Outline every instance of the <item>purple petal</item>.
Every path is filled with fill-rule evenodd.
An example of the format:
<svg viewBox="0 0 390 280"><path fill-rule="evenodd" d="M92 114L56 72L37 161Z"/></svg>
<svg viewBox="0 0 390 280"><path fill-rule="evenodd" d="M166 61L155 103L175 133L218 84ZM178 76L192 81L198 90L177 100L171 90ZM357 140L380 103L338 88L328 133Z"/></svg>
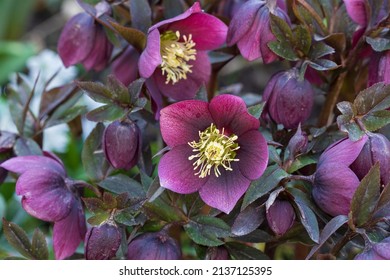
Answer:
<svg viewBox="0 0 390 280"><path fill-rule="evenodd" d="M318 167L315 177L313 191L313 197L318 206L324 211L333 216L342 215L347 215L350 210L350 205L354 194L360 182L354 172L350 169L336 161L328 164L323 164Z"/></svg>
<svg viewBox="0 0 390 280"><path fill-rule="evenodd" d="M254 180L260 177L263 173L267 166L268 162L268 149L267 142L259 131L255 130L252 130L245 133L238 138L238 143L240 148L237 152L236 158L241 159L238 163L241 172L244 176L250 180Z"/></svg>
<svg viewBox="0 0 390 280"><path fill-rule="evenodd" d="M138 61L140 56L137 50L131 46L128 46L126 50L112 63L112 72L124 85L128 86L132 82L137 79L138 73Z"/></svg>
<svg viewBox="0 0 390 280"><path fill-rule="evenodd" d="M359 254L355 256L354 260L384 260L384 258L376 253L373 249L368 249L370 250L366 250Z"/></svg>
<svg viewBox="0 0 390 280"><path fill-rule="evenodd" d="M26 172L20 176L16 184L16 193L23 196L22 199L22 207L31 215L42 220L49 221L57 221L62 219L69 213L71 205L73 204L74 200L72 193L67 189L63 178L57 173L46 170L41 170L35 169Z"/></svg>
<svg viewBox="0 0 390 280"><path fill-rule="evenodd" d="M162 62L160 51L160 33L157 28L148 34L146 47L142 53L139 60L138 64L140 76L144 78L148 78L152 75L155 70Z"/></svg>
<svg viewBox="0 0 390 280"><path fill-rule="evenodd" d="M229 134L233 133L239 136L248 131L253 129L257 130L260 124L258 119L249 114L247 110L246 105L243 100L239 97L227 94L223 94L213 98L209 105L209 109L217 127L221 129L224 128L226 133Z"/></svg>
<svg viewBox="0 0 390 280"><path fill-rule="evenodd" d="M250 182L246 177L242 175L236 162L235 161L232 165L233 171L227 171L222 167L220 167L221 175L218 177L215 176L213 172L208 178L207 182L203 185L199 191L199 193L203 201L207 204L228 214L234 207L241 196L245 193L249 186Z"/></svg>
<svg viewBox="0 0 390 280"><path fill-rule="evenodd" d="M228 29L226 25L222 21L215 17L206 13L201 12L192 14L190 17L179 21L176 21L166 27L166 29L174 31L174 32L179 31L181 35L187 35L187 38L191 33L192 38L196 45L195 48L198 50L210 50L215 49L219 47L225 43ZM212 36L205 36L205 34L212 34Z"/></svg>
<svg viewBox="0 0 390 280"><path fill-rule="evenodd" d="M189 64L194 66L191 68L192 72L187 74L187 79L181 79L175 84L170 83L166 84L166 77L162 73L161 69L156 69L156 70L153 76L160 91L164 96L170 97L176 100L182 100L193 99L198 91L202 85L204 85L208 82L211 72L211 64L209 60L208 56L206 52L198 52L195 61L190 61Z"/></svg>
<svg viewBox="0 0 390 280"><path fill-rule="evenodd" d="M68 67L75 64L80 62L88 56L92 49L94 45L95 30L95 26L93 17L86 13L80 13L70 19L66 24L60 36L58 44L58 52L65 66Z"/></svg>
<svg viewBox="0 0 390 280"><path fill-rule="evenodd" d="M376 253L384 259L389 260L390 260L390 237L384 238L381 242L377 243L373 246Z"/></svg>
<svg viewBox="0 0 390 280"><path fill-rule="evenodd" d="M45 156L19 156L21 157L16 157L6 161L0 165L2 167L12 172L20 174L33 169L41 169L50 171L55 172L63 176L66 176L66 174L62 164L55 160Z"/></svg>
<svg viewBox="0 0 390 280"><path fill-rule="evenodd" d="M212 121L207 102L196 100L190 100L186 101L182 101L171 105L161 110L160 126L163 139L168 146L173 147L183 144L188 145L187 143L199 139L199 131L203 131L211 125Z"/></svg>
<svg viewBox="0 0 390 280"><path fill-rule="evenodd" d="M202 179L195 175L196 171L194 169L193 163L195 160L190 161L188 158L194 154L191 147L187 144L182 144L184 145L177 146L163 156L159 162L158 171L161 186L168 189L178 193L185 194L193 193L197 191L204 185L207 180L206 178Z"/></svg>
<svg viewBox="0 0 390 280"><path fill-rule="evenodd" d="M54 224L53 233L53 245L56 259L64 259L72 255L75 251L80 243L84 238L86 231L85 218L81 203L75 200L73 204L72 208L68 216Z"/></svg>
<svg viewBox="0 0 390 280"><path fill-rule="evenodd" d="M352 20L362 26L366 26L367 24L367 16L365 4L366 0L344 0L344 3L346 7L348 15L350 16Z"/></svg>
<svg viewBox="0 0 390 280"><path fill-rule="evenodd" d="M345 138L340 140L328 147L320 157L319 161L319 165L324 164L331 163L329 164L336 163L345 166L349 166L356 160L368 138L365 134L360 140L353 142L349 138Z"/></svg>

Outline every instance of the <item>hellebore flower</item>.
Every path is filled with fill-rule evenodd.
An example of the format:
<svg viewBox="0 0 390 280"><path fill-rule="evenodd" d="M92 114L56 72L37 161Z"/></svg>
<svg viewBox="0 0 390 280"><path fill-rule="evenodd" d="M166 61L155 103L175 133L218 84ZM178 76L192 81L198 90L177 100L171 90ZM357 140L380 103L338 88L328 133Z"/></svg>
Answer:
<svg viewBox="0 0 390 280"><path fill-rule="evenodd" d="M386 84L390 84L390 50L386 50L388 51L378 53L376 52L370 57L372 57L369 65L368 82L368 86L370 86L374 84L379 82L383 82Z"/></svg>
<svg viewBox="0 0 390 280"><path fill-rule="evenodd" d="M115 257L116 253L120 246L121 242L121 234L118 228L115 224L105 223L97 227L93 227L89 229L85 237L85 256L87 260L106 260Z"/></svg>
<svg viewBox="0 0 390 280"><path fill-rule="evenodd" d="M76 182L68 178L62 162L52 154L45 153L46 156L23 156L13 158L1 164L2 167L10 171L21 175L16 183L16 194L22 196L22 206L30 215L39 219L50 222L54 222L53 236L54 250L56 259L63 259L72 255L81 241L83 240L86 231L85 218L81 202L75 188Z"/></svg>
<svg viewBox="0 0 390 280"><path fill-rule="evenodd" d="M260 177L266 168L268 160L268 150L266 141L259 131L259 121L248 113L244 101L238 97L226 94L215 97L210 103L198 100L184 101L171 105L161 110L161 118L160 122L162 137L171 150L161 158L158 168L161 186L181 194L186 194L198 191L203 201L209 205L228 214L248 188L251 181Z"/></svg>
<svg viewBox="0 0 390 280"><path fill-rule="evenodd" d="M130 260L177 260L181 258L181 251L180 246L178 242L163 231L158 232L148 233L141 234L129 243L128 248L127 259Z"/></svg>
<svg viewBox="0 0 390 280"><path fill-rule="evenodd" d="M369 244L362 253L359 254L353 259L358 260L390 260L390 237L388 237L378 243Z"/></svg>
<svg viewBox="0 0 390 280"><path fill-rule="evenodd" d="M107 126L104 132L103 137L103 149L107 160L114 168L119 169L124 169L129 170L137 164L139 157L140 153L141 141L141 136L140 131L137 125L133 122L129 120L122 121L115 121Z"/></svg>
<svg viewBox="0 0 390 280"><path fill-rule="evenodd" d="M95 71L99 71L103 70L109 61L113 48L113 46L107 38L104 30L102 26L96 22L92 15L85 12L76 15L67 22L60 36L58 44L58 52L63 62L66 67L80 63L88 70L94 69Z"/></svg>
<svg viewBox="0 0 390 280"><path fill-rule="evenodd" d="M112 63L112 72L117 78L120 82L127 86L132 82L137 79L138 75L138 61L140 56L137 50L131 46L128 46L124 52Z"/></svg>
<svg viewBox="0 0 390 280"><path fill-rule="evenodd" d="M305 122L310 116L313 105L313 98L314 92L310 83L306 80L300 80L298 68L289 69L291 70L279 72L272 76L267 85L263 94L263 101L267 101L263 116L269 115L276 123L281 124L288 129L297 128L299 124Z"/></svg>
<svg viewBox="0 0 390 280"><path fill-rule="evenodd" d="M287 232L293 225L295 220L295 214L294 209L290 203L286 200L276 199L272 205L267 209L266 214L268 224L272 230L276 235L280 236Z"/></svg>
<svg viewBox="0 0 390 280"><path fill-rule="evenodd" d="M320 208L325 212L333 216L342 215L347 215L350 210L350 206L352 198L360 182L356 174L351 170L350 166L357 158L367 140L367 136L363 136L360 140L353 142L347 138L345 138L333 144L326 149L320 157L317 166L317 170L314 176L314 182L312 194L315 201Z"/></svg>
<svg viewBox="0 0 390 280"><path fill-rule="evenodd" d="M140 56L139 65L139 70L141 78L150 78L145 82L151 94L156 103L161 103L161 94L176 100L190 99L194 97L201 85L208 82L211 70L211 65L207 53L207 51L220 47L226 41L227 26L221 21L215 17L203 12L198 1L192 7L182 14L170 19L160 22L149 29L147 39L146 47Z"/></svg>
<svg viewBox="0 0 390 280"><path fill-rule="evenodd" d="M360 180L364 177L375 164L378 161L380 165L380 171L381 183L386 186L390 181L390 141L383 135L379 133L368 133L368 139L356 160L352 163L351 168Z"/></svg>
<svg viewBox="0 0 390 280"><path fill-rule="evenodd" d="M270 15L271 13L290 23L290 21L286 13L274 3L275 1L250 0L244 3L233 17L228 29L227 42L228 46L231 46L237 43L237 45L243 57L250 61L260 58L262 59L264 63L269 63L277 59L278 56L270 50L267 44L272 41L277 40L271 30L270 23Z"/></svg>

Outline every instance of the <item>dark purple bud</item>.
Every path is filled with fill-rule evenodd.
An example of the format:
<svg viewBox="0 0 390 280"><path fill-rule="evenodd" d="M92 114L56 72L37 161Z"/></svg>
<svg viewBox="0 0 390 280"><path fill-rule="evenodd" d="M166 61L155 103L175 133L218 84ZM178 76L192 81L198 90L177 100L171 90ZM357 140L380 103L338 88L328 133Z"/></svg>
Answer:
<svg viewBox="0 0 390 280"><path fill-rule="evenodd" d="M276 199L266 212L267 220L270 227L275 234L279 236L285 233L293 226L295 219L295 214L294 209L291 205L287 200Z"/></svg>
<svg viewBox="0 0 390 280"><path fill-rule="evenodd" d="M387 51L378 53L376 52L371 56L371 60L369 65L368 86L370 86L374 84L379 82L383 82L386 84L390 84L390 50Z"/></svg>
<svg viewBox="0 0 390 280"><path fill-rule="evenodd" d="M355 260L390 260L390 237L388 237L378 243L368 244L363 252L359 254L355 257Z"/></svg>
<svg viewBox="0 0 390 280"><path fill-rule="evenodd" d="M91 260L104 260L111 259L115 257L116 253L120 246L121 242L121 234L117 226L109 223L105 223L97 227L93 227L89 229L86 235L85 240L85 255L86 259Z"/></svg>
<svg viewBox="0 0 390 280"><path fill-rule="evenodd" d="M141 144L141 140L140 131L137 125L133 122L129 120L121 121L116 121L110 124L105 130L103 137L103 149L106 157L110 164L115 168L119 169L124 169L129 170L137 164L139 157Z"/></svg>
<svg viewBox="0 0 390 280"><path fill-rule="evenodd" d="M310 83L306 80L301 80L299 76L299 71L296 67L289 70L277 73L273 76L272 76L265 89L263 95L263 100L267 102L264 114L268 113L271 118L278 124L283 124L285 128L289 129L293 128L297 128L300 123L304 123L310 116L313 105L313 100L314 92Z"/></svg>
<svg viewBox="0 0 390 280"><path fill-rule="evenodd" d="M301 131L301 126L299 125L297 130L293 137L290 140L287 147L287 150L289 154L289 159L293 159L298 155L304 152L305 152L308 142L308 138L306 133Z"/></svg>
<svg viewBox="0 0 390 280"><path fill-rule="evenodd" d="M130 260L177 260L181 258L181 251L179 243L165 232L163 231L159 231L161 232L147 233L142 234L130 242L128 246L128 251L127 258Z"/></svg>
<svg viewBox="0 0 390 280"><path fill-rule="evenodd" d="M352 162L351 168L360 180L364 177L375 164L378 161L380 165L380 171L381 183L386 186L390 181L390 141L383 135L379 133L368 133L368 139L359 155L353 163Z"/></svg>
<svg viewBox="0 0 390 280"><path fill-rule="evenodd" d="M140 55L136 49L129 45L126 50L112 63L112 70L113 74L117 77L120 82L127 86L132 82L137 79L138 75L138 62Z"/></svg>
<svg viewBox="0 0 390 280"><path fill-rule="evenodd" d="M226 248L222 246L218 246L220 247L210 247L207 249L206 256L206 260L226 260L230 259L229 256L229 254Z"/></svg>

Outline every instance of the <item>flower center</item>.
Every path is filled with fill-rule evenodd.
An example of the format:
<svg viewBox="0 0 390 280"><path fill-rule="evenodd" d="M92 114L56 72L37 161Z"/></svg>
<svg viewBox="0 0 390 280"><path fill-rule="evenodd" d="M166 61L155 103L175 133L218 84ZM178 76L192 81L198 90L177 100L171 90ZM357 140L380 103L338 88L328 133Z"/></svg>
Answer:
<svg viewBox="0 0 390 280"><path fill-rule="evenodd" d="M188 37L185 35L182 36L182 41L179 42L180 38L180 32L167 31L160 36L161 46L160 50L162 59L161 67L163 75L166 75L166 84L168 84L171 80L173 84L177 83L180 79L187 79L187 73L191 73L192 65L188 65L188 61L196 59L196 49L194 49L195 44L192 39L192 35L190 33Z"/></svg>
<svg viewBox="0 0 390 280"><path fill-rule="evenodd" d="M199 176L199 178L204 178L210 174L213 168L215 176L217 177L221 174L218 168L221 166L226 170L232 171L231 162L240 160L236 158L236 151L240 148L235 141L239 138L233 134L230 136L224 135L224 127L222 131L218 130L214 124L210 124L212 125L202 132L199 131L199 142L194 141L187 143L193 148L193 152L198 152L187 159L191 160L198 158L193 164L195 170L199 170L194 174Z"/></svg>

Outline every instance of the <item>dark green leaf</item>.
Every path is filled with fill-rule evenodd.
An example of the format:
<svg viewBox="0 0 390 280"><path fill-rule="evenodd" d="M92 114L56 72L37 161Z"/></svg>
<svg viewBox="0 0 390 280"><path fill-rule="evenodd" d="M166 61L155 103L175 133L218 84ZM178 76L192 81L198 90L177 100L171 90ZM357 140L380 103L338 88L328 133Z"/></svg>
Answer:
<svg viewBox="0 0 390 280"><path fill-rule="evenodd" d="M244 242L255 243L263 243L270 242L275 238L265 231L258 229L257 229L246 235L240 236L231 237L235 240Z"/></svg>
<svg viewBox="0 0 390 280"><path fill-rule="evenodd" d="M25 257L29 259L34 259L34 256L32 252L32 246L30 240L29 240L27 235L24 230L17 225L13 223L8 221L4 218L2 219L3 223L3 228L4 234L9 244Z"/></svg>
<svg viewBox="0 0 390 280"><path fill-rule="evenodd" d="M385 187L382 192L379 199L377 204L376 207L374 216L375 218L379 218L388 217L390 212L390 181Z"/></svg>
<svg viewBox="0 0 390 280"><path fill-rule="evenodd" d="M59 113L59 111L55 111L54 113L45 124L45 128L51 127L54 126L65 123L68 123L73 120L77 117L86 113L87 111L87 107L85 106L75 106L64 112Z"/></svg>
<svg viewBox="0 0 390 280"><path fill-rule="evenodd" d="M116 212L114 219L117 222L124 225L129 226L141 225L145 223L146 219L146 217L142 214L137 214L134 209L128 208Z"/></svg>
<svg viewBox="0 0 390 280"><path fill-rule="evenodd" d="M351 117L352 116L344 115L339 115L337 118L337 123L339 127L340 131L347 132L349 137L351 141L356 141L362 138L365 133L364 132L360 127Z"/></svg>
<svg viewBox="0 0 390 280"><path fill-rule="evenodd" d="M146 43L146 35L141 31L134 28L126 27L112 21L110 21L110 23L114 29L118 32L119 35L140 52L142 52L145 47Z"/></svg>
<svg viewBox="0 0 390 280"><path fill-rule="evenodd" d="M91 217L87 220L90 225L95 226L99 226L105 222L110 218L110 213L106 212L102 212L102 213L97 214Z"/></svg>
<svg viewBox="0 0 390 280"><path fill-rule="evenodd" d="M36 155L42 155L42 151L38 144L33 140L29 138L23 138L21 137L17 139L13 148L14 152L17 156Z"/></svg>
<svg viewBox="0 0 390 280"><path fill-rule="evenodd" d="M234 58L234 55L227 53L215 51L213 51L208 53L211 64L219 63L224 62L226 62Z"/></svg>
<svg viewBox="0 0 390 280"><path fill-rule="evenodd" d="M113 209L117 207L116 199L115 198L112 194L108 192L104 192L103 197L103 201L105 205L108 209Z"/></svg>
<svg viewBox="0 0 390 280"><path fill-rule="evenodd" d="M181 0L163 0L164 14L165 19L172 18L183 13L184 11L184 9L183 4Z"/></svg>
<svg viewBox="0 0 390 280"><path fill-rule="evenodd" d="M254 206L248 206L240 213L239 213L234 222L232 226L231 231L234 235L239 236L240 236L246 235L252 232L261 225L265 218L264 212L263 208L257 208Z"/></svg>
<svg viewBox="0 0 390 280"><path fill-rule="evenodd" d="M370 113L366 115L361 119L364 126L367 130L371 131L375 131L389 124L390 124L390 111L386 110L381 110L383 111L377 111Z"/></svg>
<svg viewBox="0 0 390 280"><path fill-rule="evenodd" d="M338 65L334 62L330 60L326 59L314 59L314 60L309 62L309 65L313 68L319 71L322 71L333 70L341 66L339 65Z"/></svg>
<svg viewBox="0 0 390 280"><path fill-rule="evenodd" d="M40 105L39 116L40 119L44 119L45 117L49 116L68 100L73 98L76 95L80 96L79 90L77 86L73 83L71 84L54 88L43 92ZM68 107L69 108L72 106Z"/></svg>
<svg viewBox="0 0 390 280"><path fill-rule="evenodd" d="M89 97L95 101L100 103L109 104L113 103L113 96L109 89L106 86L99 82L84 82L80 81L76 83L81 89L85 91L85 92Z"/></svg>
<svg viewBox="0 0 390 280"><path fill-rule="evenodd" d="M91 111L86 114L87 119L94 122L99 122L114 121L123 118L127 112L126 110L121 107L111 104L109 105L105 105L97 108Z"/></svg>
<svg viewBox="0 0 390 280"><path fill-rule="evenodd" d="M305 27L301 25L299 25L295 27L293 31L295 42L296 48L297 48L302 52L304 56L307 56L310 50L311 45L312 41L311 35L308 29Z"/></svg>
<svg viewBox="0 0 390 280"><path fill-rule="evenodd" d="M263 111L265 104L265 102L262 102L262 103L255 105L249 107L248 110L249 114L250 114L256 118L257 119L259 119Z"/></svg>
<svg viewBox="0 0 390 280"><path fill-rule="evenodd" d="M333 33L329 35L323 38L323 39L329 46L334 48L335 49L337 53L341 53L345 51L346 47L346 34L344 33Z"/></svg>
<svg viewBox="0 0 390 280"><path fill-rule="evenodd" d="M130 1L129 6L130 4L130 12L131 16L132 24L133 27L142 31L146 34L151 24L151 8L147 0L138 0L136 1Z"/></svg>
<svg viewBox="0 0 390 280"><path fill-rule="evenodd" d="M356 107L358 115L363 115L377 111L385 110L390 107L390 86L383 83L378 83L360 92L356 98L354 102L354 106Z"/></svg>
<svg viewBox="0 0 390 280"><path fill-rule="evenodd" d="M107 208L101 199L93 197L89 197L87 198L82 198L83 201L88 210L93 213L96 214L104 212L108 209Z"/></svg>
<svg viewBox="0 0 390 280"><path fill-rule="evenodd" d="M112 99L120 104L129 104L130 102L130 96L128 91L125 85L120 82L115 76L111 74L111 75L108 76L107 81L107 87L110 92Z"/></svg>
<svg viewBox="0 0 390 280"><path fill-rule="evenodd" d="M221 238L228 237L230 233L230 228L225 222L220 219L214 217L206 216L200 216L196 217L193 217L191 221L183 227L188 235L195 243L206 246L218 246L223 244L224 242L217 238Z"/></svg>
<svg viewBox="0 0 390 280"><path fill-rule="evenodd" d="M294 50L291 46L290 43L284 42L278 42L274 41L268 43L268 46L274 53L283 58L290 61L295 61L299 60L298 56L296 55Z"/></svg>
<svg viewBox="0 0 390 280"><path fill-rule="evenodd" d="M372 49L376 51L376 52L380 52L388 50L390 50L390 39L384 38L376 38L366 37L366 39L367 43L371 45Z"/></svg>
<svg viewBox="0 0 390 280"><path fill-rule="evenodd" d="M303 155L296 158L291 165L288 170L288 174L289 172L291 174L300 169L311 164L316 164L318 159L315 156L311 155Z"/></svg>
<svg viewBox="0 0 390 280"><path fill-rule="evenodd" d="M229 242L225 244L225 245L230 255L236 260L269 260L269 257L266 255L261 251L249 246L245 244L234 242Z"/></svg>
<svg viewBox="0 0 390 280"><path fill-rule="evenodd" d="M344 102L339 102L337 105L338 110L344 115L353 116L356 114L356 110L351 102L343 101Z"/></svg>
<svg viewBox="0 0 390 280"><path fill-rule="evenodd" d="M352 216L354 224L359 227L363 225L369 221L373 213L379 199L380 193L380 170L379 165L377 162L370 170L366 176L362 179L352 198L351 207Z"/></svg>
<svg viewBox="0 0 390 280"><path fill-rule="evenodd" d="M333 233L334 233L343 225L348 221L348 217L343 215L341 215L335 217L326 224L320 235L319 242L319 244L315 244L306 258L306 259L310 259L325 243Z"/></svg>
<svg viewBox="0 0 390 280"><path fill-rule="evenodd" d="M33 235L32 240L32 254L34 255L35 259L42 260L46 260L48 259L49 255L47 244L45 237L45 236L39 228L36 228Z"/></svg>
<svg viewBox="0 0 390 280"><path fill-rule="evenodd" d="M103 188L116 194L128 193L130 198L144 198L145 196L146 195L142 186L139 182L123 174L116 174L118 175L111 176L98 183L99 186Z"/></svg>
<svg viewBox="0 0 390 280"><path fill-rule="evenodd" d="M278 40L278 41L282 42L287 41L285 42L289 43L293 41L293 34L291 29L287 22L281 18L271 13L270 14L270 23L272 32Z"/></svg>
<svg viewBox="0 0 390 280"><path fill-rule="evenodd" d="M287 173L277 165L272 165L267 168L262 176L258 179L253 181L250 186L244 197L242 208L243 209L247 208L246 207L257 199L263 196L272 190L277 187L280 181L288 176L288 173Z"/></svg>
<svg viewBox="0 0 390 280"><path fill-rule="evenodd" d="M145 79L141 78L132 82L128 87L128 92L130 99L130 103L136 106L143 107L144 107L146 103L145 102L144 106L139 106L140 104L139 102L140 98L139 97L141 93L143 86L145 82Z"/></svg>
<svg viewBox="0 0 390 280"><path fill-rule="evenodd" d="M333 48L321 41L313 44L308 55L309 59L311 60L315 60L324 56L331 54L332 54L336 51Z"/></svg>

